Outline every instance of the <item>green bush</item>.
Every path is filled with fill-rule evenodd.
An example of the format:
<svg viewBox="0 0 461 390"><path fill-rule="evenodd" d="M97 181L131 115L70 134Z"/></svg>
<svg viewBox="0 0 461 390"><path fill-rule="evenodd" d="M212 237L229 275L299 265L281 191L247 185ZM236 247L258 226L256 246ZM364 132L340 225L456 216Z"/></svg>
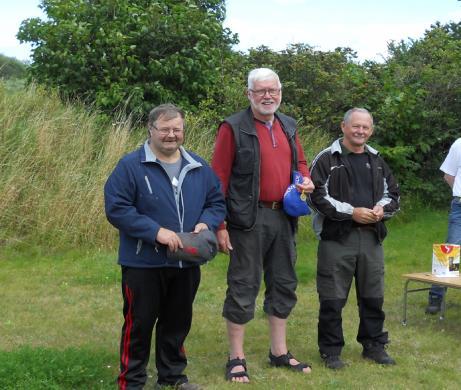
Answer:
<svg viewBox="0 0 461 390"><path fill-rule="evenodd" d="M375 109L378 126L375 141L382 146L383 153L389 160L397 174L403 191L411 194L416 193L432 202L438 203L445 202L448 196L448 186L442 182L442 175L439 168L451 144L459 137L461 125L461 23L444 25L436 24L420 40L390 44L390 58L382 68L379 77L383 86L380 90L381 102Z"/></svg>
<svg viewBox="0 0 461 390"><path fill-rule="evenodd" d="M19 41L33 44L32 63L30 69L33 79L48 86L57 87L64 96L83 98L101 108L109 111L119 106L124 107L130 112L145 113L151 106L171 101L188 108L196 107L218 81L222 62L230 53L230 46L237 40L222 24L224 17L224 1L220 0L164 0L160 1L140 0L119 0L91 2L76 0L64 0L52 1L42 0L41 6L48 19L33 18L23 21L18 35Z"/></svg>

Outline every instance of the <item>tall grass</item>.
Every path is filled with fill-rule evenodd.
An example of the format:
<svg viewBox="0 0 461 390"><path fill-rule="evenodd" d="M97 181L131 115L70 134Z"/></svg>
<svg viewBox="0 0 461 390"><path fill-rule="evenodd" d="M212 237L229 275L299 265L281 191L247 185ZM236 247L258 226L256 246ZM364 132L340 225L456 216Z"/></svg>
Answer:
<svg viewBox="0 0 461 390"><path fill-rule="evenodd" d="M103 184L121 156L134 149L145 140L146 130L132 118L120 115L111 122L102 119L98 112L76 104L64 104L56 94L35 85L13 89L0 80L0 206L0 245L43 245L54 248L84 245L92 247L113 248L116 243L116 233L106 221L103 210ZM218 122L214 114L205 110L199 115L188 115L186 119L186 146L207 159L211 158ZM300 134L309 161L327 142L327 137L319 130L314 134L301 127Z"/></svg>
<svg viewBox="0 0 461 390"><path fill-rule="evenodd" d="M0 83L0 196L2 200L0 207L0 242L10 244L35 242L52 246L87 244L99 246L114 243L114 234L107 225L102 210L103 201L102 186L107 176L121 155L136 144L131 132L130 118L102 126L97 113L86 110L76 105L63 104L58 96L33 85L13 92Z"/></svg>

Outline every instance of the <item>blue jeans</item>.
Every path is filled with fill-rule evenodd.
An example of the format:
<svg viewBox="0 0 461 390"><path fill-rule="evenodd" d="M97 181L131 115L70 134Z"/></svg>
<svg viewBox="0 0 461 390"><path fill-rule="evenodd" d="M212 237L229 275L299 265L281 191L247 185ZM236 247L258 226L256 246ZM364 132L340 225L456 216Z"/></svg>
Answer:
<svg viewBox="0 0 461 390"><path fill-rule="evenodd" d="M448 225L448 234L446 242L452 244L461 244L461 200L453 199L451 203L451 208L449 216ZM429 295L429 299L441 299L444 295L447 288L438 286L432 285Z"/></svg>

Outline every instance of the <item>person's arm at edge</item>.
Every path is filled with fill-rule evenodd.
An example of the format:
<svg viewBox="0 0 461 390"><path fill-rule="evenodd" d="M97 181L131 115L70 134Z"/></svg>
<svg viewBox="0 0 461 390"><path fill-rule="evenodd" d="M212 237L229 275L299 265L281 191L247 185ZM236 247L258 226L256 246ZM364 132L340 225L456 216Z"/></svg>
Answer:
<svg viewBox="0 0 461 390"><path fill-rule="evenodd" d="M399 186L389 167L385 161L383 161L383 172L385 183L384 187L386 190L381 200L377 202L375 206L382 206L383 210L383 215L381 219L387 220L394 216L400 209L400 191Z"/></svg>
<svg viewBox="0 0 461 390"><path fill-rule="evenodd" d="M307 162L303 148L300 142L299 135L300 134L296 133L295 143L296 143L297 152L298 160L298 165L297 163L298 171L303 175L301 176L306 177L310 179L311 176L309 170Z"/></svg>
<svg viewBox="0 0 461 390"><path fill-rule="evenodd" d="M223 194L226 195L231 173L233 163L235 155L235 142L232 129L230 125L226 123L224 123L219 127L215 143L215 146L211 162L211 167L218 177L220 181ZM230 240L224 221L223 221L216 232L220 251L226 253L233 249Z"/></svg>
<svg viewBox="0 0 461 390"><path fill-rule="evenodd" d="M311 193L314 189L314 185L311 178L306 158L305 157L304 151L300 142L298 133L296 133L296 137L295 139L297 151L298 161L297 168L298 166L298 171L302 174L303 178L303 183L297 186L298 191L302 191L306 193Z"/></svg>
<svg viewBox="0 0 461 390"><path fill-rule="evenodd" d="M224 197L221 191L221 185L219 179L211 168L204 160L203 163L204 165L203 172L206 176L206 196L204 205L200 216L199 221L195 227L194 234L207 229L214 231L216 231L225 217L226 213L226 209Z"/></svg>
<svg viewBox="0 0 461 390"><path fill-rule="evenodd" d="M453 189L455 178L455 176L450 175L446 173L444 175L444 179L446 183L450 186L451 189Z"/></svg>
<svg viewBox="0 0 461 390"><path fill-rule="evenodd" d="M312 180L315 187L314 191L309 195L309 205L318 213L332 220L348 220L352 219L354 207L349 203L340 201L334 198L329 194L327 185L326 184L329 179L330 169L328 151L324 150L314 160L310 170Z"/></svg>
<svg viewBox="0 0 461 390"><path fill-rule="evenodd" d="M161 226L154 220L146 215L140 214L135 205L135 181L126 161L127 160L121 159L107 180L104 187L104 197L106 217L111 224L116 228L125 232L133 237L137 238L149 243L154 244Z"/></svg>

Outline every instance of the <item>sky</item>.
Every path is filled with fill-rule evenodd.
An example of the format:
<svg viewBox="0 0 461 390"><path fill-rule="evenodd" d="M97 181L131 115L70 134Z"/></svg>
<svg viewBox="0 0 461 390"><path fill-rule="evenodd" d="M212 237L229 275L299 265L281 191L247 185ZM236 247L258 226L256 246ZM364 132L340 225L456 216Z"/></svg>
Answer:
<svg viewBox="0 0 461 390"><path fill-rule="evenodd" d="M240 43L233 48L242 51L264 45L275 51L286 49L289 44L298 43L308 44L317 50L326 51L333 50L337 47L349 47L357 52L359 61L368 60L382 61L387 55L387 42L422 38L426 30L438 20L442 24L461 21L461 1L457 0L281 0L226 0L226 18L224 25L239 36ZM3 0L0 6L0 53L23 60L28 60L31 52L29 44L20 44L15 36L22 21L32 17L45 17L39 8L40 0Z"/></svg>

